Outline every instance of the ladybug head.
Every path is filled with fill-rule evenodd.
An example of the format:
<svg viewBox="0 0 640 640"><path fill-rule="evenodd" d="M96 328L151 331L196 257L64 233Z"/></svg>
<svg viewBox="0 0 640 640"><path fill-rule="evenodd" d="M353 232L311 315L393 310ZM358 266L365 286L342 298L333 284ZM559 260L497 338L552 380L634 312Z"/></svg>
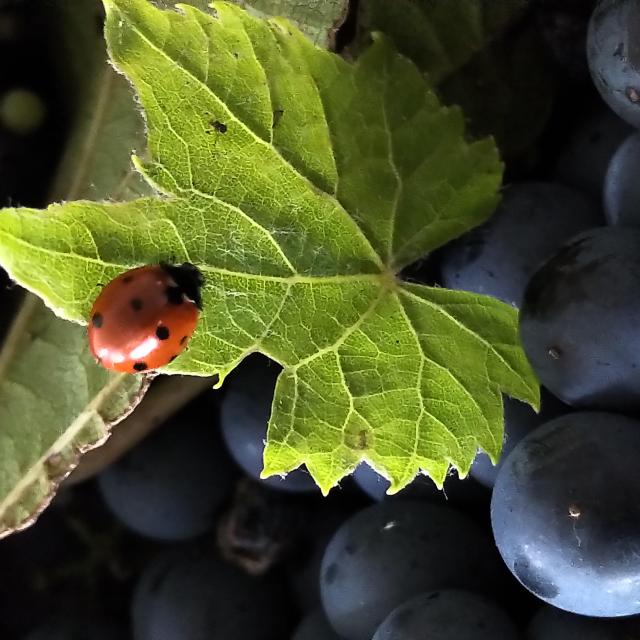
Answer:
<svg viewBox="0 0 640 640"><path fill-rule="evenodd" d="M166 263L160 263L162 268L170 275L182 291L185 296L194 302L199 309L202 309L202 301L200 292L201 288L204 283L204 277L201 271L195 265L186 262L181 265L174 265Z"/></svg>

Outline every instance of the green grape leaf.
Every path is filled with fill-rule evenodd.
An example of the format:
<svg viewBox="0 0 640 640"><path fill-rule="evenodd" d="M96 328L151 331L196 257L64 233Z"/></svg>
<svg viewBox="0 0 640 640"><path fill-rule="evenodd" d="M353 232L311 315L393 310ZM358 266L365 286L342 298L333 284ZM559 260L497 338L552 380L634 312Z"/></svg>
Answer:
<svg viewBox="0 0 640 640"><path fill-rule="evenodd" d="M110 373L96 365L88 350L85 327L59 319L34 296L25 295L20 309L0 350L0 538L28 526L52 498L59 483L75 466L81 453L101 443L108 436L111 426L128 414L144 394L148 382L142 377ZM95 27L103 18L102 5L88 0L81 7L58 5L47 8L51 28L61 46L57 47L57 64L65 70L63 93L75 107L69 140L52 188L54 198L126 198L152 192L147 183L130 169L130 151L137 146L145 148L144 127L129 84L107 64L104 39Z"/></svg>
<svg viewBox="0 0 640 640"><path fill-rule="evenodd" d="M244 8L253 15L261 18L278 17L286 18L299 28L312 42L320 46L331 49L335 49L335 39L337 32L346 19L349 8L349 0L230 0L236 4ZM211 14L211 0L188 0L188 4ZM161 8L170 9L176 5L175 0L153 0L153 4Z"/></svg>
<svg viewBox="0 0 640 640"><path fill-rule="evenodd" d="M411 58L436 86L445 103L456 104L463 108L470 131L476 137L492 134L504 155L513 156L523 152L539 137L550 116L556 92L555 76L539 33L527 20L521 20L527 6L526 0L461 0L457 2L435 2L431 0L361 0L359 7L359 27L358 42L361 46L369 41L371 32L381 31L394 41L400 52Z"/></svg>
<svg viewBox="0 0 640 640"><path fill-rule="evenodd" d="M483 50L497 36L522 15L527 4L526 0L457 0L453 2L425 0L359 0L359 25L360 39L366 40L371 32L381 31L393 39L399 50L415 62L422 71L427 73L432 84L440 84L472 60L475 54Z"/></svg>
<svg viewBox="0 0 640 640"><path fill-rule="evenodd" d="M335 37L338 30L346 18L349 7L349 0L232 0L237 4L245 8L252 14L262 18L275 17L283 17L288 19L294 24L317 45L331 49L335 48Z"/></svg>
<svg viewBox="0 0 640 640"><path fill-rule="evenodd" d="M450 463L465 475L479 446L496 460L502 443L502 391L537 406L539 389L517 338L516 310L491 298L403 282L398 275L403 267L485 219L495 207L502 167L491 139L467 144L461 111L442 107L416 68L382 36L352 65L314 46L290 23L281 19L259 20L233 5L216 1L213 16L181 4L178 11L161 11L145 0L106 0L106 34L112 61L135 85L148 125L149 158L134 157L134 165L159 194L121 204L80 201L54 205L45 210L8 209L0 216L0 261L16 279L39 295L62 317L84 323L99 284L136 265L172 259L196 264L205 276L202 317L189 349L166 368L166 372L224 376L248 354L258 350L281 364L265 450L264 475L281 474L304 463L325 493L364 458L391 480L391 492L403 488L421 469L441 485Z"/></svg>
<svg viewBox="0 0 640 640"><path fill-rule="evenodd" d="M458 72L451 76L438 87L444 102L461 105L467 118L469 128L475 136L493 135L504 155L512 156L525 152L542 133L551 114L556 93L556 78L539 33L535 26L527 24L504 35L478 54Z"/></svg>
<svg viewBox="0 0 640 640"><path fill-rule="evenodd" d="M51 499L58 485L75 466L81 454L105 440L112 425L126 416L137 404L146 389L146 380L123 374L114 374L97 366L86 346L86 330L55 317L37 298L32 296L23 304L0 358L0 460L2 464L0 476L0 538L28 526Z"/></svg>

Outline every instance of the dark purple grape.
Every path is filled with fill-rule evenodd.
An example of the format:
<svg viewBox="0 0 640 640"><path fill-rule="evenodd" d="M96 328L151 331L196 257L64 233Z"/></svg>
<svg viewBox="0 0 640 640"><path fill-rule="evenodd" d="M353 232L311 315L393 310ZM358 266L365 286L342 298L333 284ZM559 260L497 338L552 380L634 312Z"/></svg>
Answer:
<svg viewBox="0 0 640 640"><path fill-rule="evenodd" d="M638 552L638 532L640 528L640 474L637 463L640 458L640 421L614 414L598 412L577 412L554 419L532 432L521 441L504 461L493 491L491 510L492 526L498 548L507 566L523 585L535 595L556 607L579 614L602 617L624 616L640 613L640 556Z"/></svg>
<svg viewBox="0 0 640 640"><path fill-rule="evenodd" d="M138 580L134 590L131 608L131 616L133 636L133 640L153 640L150 634L151 617L158 591L164 579L174 565L178 565L184 557L184 549L177 548L175 549L165 549L152 561L148 563Z"/></svg>
<svg viewBox="0 0 640 640"><path fill-rule="evenodd" d="M374 634L371 640L519 640L519 634L514 624L498 606L484 597L471 592L460 590L443 590L423 593L411 599L398 607L387 617Z"/></svg>
<svg viewBox="0 0 640 640"><path fill-rule="evenodd" d="M581 231L604 224L604 220L597 206L585 195L564 185L532 182L509 185L505 190L502 202L489 221L453 242L444 249L441 262L442 284L449 288L465 290L493 296L519 307L528 281L539 265L548 258L567 240Z"/></svg>
<svg viewBox="0 0 640 640"><path fill-rule="evenodd" d="M601 111L579 122L568 142L559 155L555 167L554 176L560 182L580 190L600 202L606 172L613 155L623 141L635 130L608 108L603 107Z"/></svg>
<svg viewBox="0 0 640 640"><path fill-rule="evenodd" d="M470 474L479 482L489 488L493 487L496 478L503 461L508 454L525 435L544 422L565 412L569 409L549 393L542 389L542 397L541 410L537 414L529 405L504 396L504 434L503 447L498 464L494 466L488 455L482 452L477 455L470 470Z"/></svg>
<svg viewBox="0 0 640 640"><path fill-rule="evenodd" d="M635 133L627 138L621 145L612 158L607 171L604 184L604 203L605 213L609 224L634 227L640 226L640 155L640 133Z"/></svg>
<svg viewBox="0 0 640 640"><path fill-rule="evenodd" d="M326 550L322 563L321 590L324 609L333 628L347 640L369 640L377 627L394 608L419 593L436 588L477 588L485 590L493 584L500 565L486 536L473 521L449 508L424 502L408 501L386 501L374 505L354 515L337 530Z"/></svg>
<svg viewBox="0 0 640 640"><path fill-rule="evenodd" d="M282 477L275 476L262 480L260 474L263 468L263 454L276 381L281 369L274 363L263 357L255 355L244 361L225 383L226 392L221 409L221 423L223 438L234 460L249 476L266 484L272 488L295 492L318 492L317 486L305 469L297 469Z"/></svg>
<svg viewBox="0 0 640 640"><path fill-rule="evenodd" d="M640 637L640 619L636 618L626 619L603 619L581 616L565 612L554 607L544 606L532 619L527 630L527 640L632 640Z"/></svg>
<svg viewBox="0 0 640 640"><path fill-rule="evenodd" d="M289 627L284 591L276 579L252 578L214 556L211 551L188 547L179 559L171 558L166 562L153 565L149 574L142 576L134 604L134 620L135 640L247 640L276 640L285 637Z"/></svg>
<svg viewBox="0 0 640 640"><path fill-rule="evenodd" d="M607 104L622 118L635 127L640 127L640 0L601 0L591 17L587 42L587 52L589 68L596 87Z"/></svg>
<svg viewBox="0 0 640 640"><path fill-rule="evenodd" d="M371 467L362 461L355 469L352 476L357 486L376 502L385 499L390 483L386 478L379 474Z"/></svg>
<svg viewBox="0 0 640 640"><path fill-rule="evenodd" d="M335 632L329 623L324 612L319 608L303 619L293 636L292 640L342 640Z"/></svg>
<svg viewBox="0 0 640 640"><path fill-rule="evenodd" d="M520 332L526 353L542 384L563 401L570 405L621 410L640 407L640 338L637 330L640 325L640 231L618 227L607 227L586 232L571 240L535 273L528 286L520 318Z"/></svg>
<svg viewBox="0 0 640 640"><path fill-rule="evenodd" d="M455 471L451 470L444 483L443 489L438 489L429 477L422 475L418 475L415 480L399 492L390 496L385 493L390 485L388 480L376 472L367 463L361 463L353 473L353 478L357 486L371 498L375 501L388 500L423 500L459 508L471 513L480 515L484 519L490 497L489 492L474 479L469 477L461 479Z"/></svg>
<svg viewBox="0 0 640 640"><path fill-rule="evenodd" d="M321 599L320 590L322 561L329 543L337 530L354 511L353 505L335 504L336 493L332 492L328 498L323 498L321 503L312 511L307 523L306 531L302 533L298 542L299 549L296 557L292 557L287 567L291 585L291 590L298 606L305 614L321 607Z"/></svg>
<svg viewBox="0 0 640 640"><path fill-rule="evenodd" d="M144 440L125 456L102 473L98 480L102 495L114 514L127 526L141 535L162 540L183 540L195 537L212 528L215 523L218 510L227 497L232 485L232 466L216 436L215 426L207 416L207 420L188 412L182 414Z"/></svg>

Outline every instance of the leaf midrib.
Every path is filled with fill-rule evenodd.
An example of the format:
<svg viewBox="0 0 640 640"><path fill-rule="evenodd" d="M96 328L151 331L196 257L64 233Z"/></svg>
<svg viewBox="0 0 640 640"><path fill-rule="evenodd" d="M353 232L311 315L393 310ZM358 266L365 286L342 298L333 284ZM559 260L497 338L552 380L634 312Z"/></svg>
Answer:
<svg viewBox="0 0 640 640"><path fill-rule="evenodd" d="M213 266L209 264L196 262L195 266L205 273L213 273L230 277L261 281L278 282L286 284L323 284L364 281L371 282L380 282L381 286L386 280L385 274L371 273L366 273L320 276L304 276L297 274L289 276L280 276L242 272ZM0 229L0 234L8 237L16 243L27 247L32 251L44 253L50 256L63 257L93 263L105 267L116 268L123 271L140 266L141 263L116 263L93 257L56 250L34 245L23 239L4 230Z"/></svg>

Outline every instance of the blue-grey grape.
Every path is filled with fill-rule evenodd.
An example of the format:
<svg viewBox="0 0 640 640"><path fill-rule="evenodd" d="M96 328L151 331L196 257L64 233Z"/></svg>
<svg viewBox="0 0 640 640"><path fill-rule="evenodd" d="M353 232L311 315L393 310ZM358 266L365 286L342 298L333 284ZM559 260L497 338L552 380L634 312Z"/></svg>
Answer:
<svg viewBox="0 0 640 640"><path fill-rule="evenodd" d="M153 640L150 629L151 619L157 592L165 577L174 565L178 565L183 559L185 551L179 547L175 548L163 549L152 561L148 562L138 579L134 591L131 606L131 617L133 640Z"/></svg>
<svg viewBox="0 0 640 640"><path fill-rule="evenodd" d="M640 407L640 337L637 330L640 325L640 231L621 227L606 227L581 234L569 242L538 270L529 283L520 316L520 332L526 353L542 384L565 403L581 407L605 408L619 411Z"/></svg>
<svg viewBox="0 0 640 640"><path fill-rule="evenodd" d="M261 356L254 355L241 364L225 383L226 391L221 410L221 424L223 437L231 455L239 466L251 477L275 489L296 492L317 492L317 486L306 470L298 469L289 473L284 477L273 476L261 481L260 476L263 466L263 454L276 381L280 368L274 363Z"/></svg>
<svg viewBox="0 0 640 640"><path fill-rule="evenodd" d="M634 227L640 226L640 155L640 133L634 133L623 142L612 158L605 178L603 200L608 223Z"/></svg>
<svg viewBox="0 0 640 640"><path fill-rule="evenodd" d="M498 606L484 597L468 591L458 590L443 590L423 593L400 605L387 617L374 634L371 640L519 640L519 634L514 624Z"/></svg>
<svg viewBox="0 0 640 640"><path fill-rule="evenodd" d="M386 492L390 485L389 481L375 471L367 463L361 463L352 474L355 484L374 501L389 500L423 500L460 508L475 513L484 514L488 505L489 495L485 487L478 483L475 479L468 477L461 479L453 469L446 478L442 489L438 489L432 480L424 475L418 475L413 482L396 494L389 496Z"/></svg>
<svg viewBox="0 0 640 640"><path fill-rule="evenodd" d="M499 566L490 543L482 530L467 517L443 506L417 501L385 501L358 512L344 523L334 535L325 552L322 564L321 591L323 606L333 628L347 640L369 640L377 627L394 608L413 596L435 588L487 588L492 586Z"/></svg>
<svg viewBox="0 0 640 640"><path fill-rule="evenodd" d="M574 131L558 156L554 171L555 179L586 193L597 201L601 200L605 175L611 159L622 142L635 130L604 105L598 112L578 122Z"/></svg>
<svg viewBox="0 0 640 640"><path fill-rule="evenodd" d="M233 476L231 462L216 439L215 423L188 412L183 413L151 435L99 476L99 487L107 505L124 524L141 535L162 540L185 540L204 533L214 525L217 512L230 491Z"/></svg>
<svg viewBox="0 0 640 640"><path fill-rule="evenodd" d="M487 454L483 452L478 453L470 470L471 476L486 487L493 487L496 478L503 461L508 454L525 435L544 422L568 410L569 408L543 389L542 394L541 411L537 412L527 404L504 396L504 435L502 452L498 463L494 466Z"/></svg>
<svg viewBox="0 0 640 640"><path fill-rule="evenodd" d="M640 556L637 552L640 526L640 504L635 498L640 492L640 477L637 462L640 457L640 421L615 414L600 412L575 412L552 420L527 435L505 459L494 486L491 508L492 526L497 546L507 566L521 583L535 595L554 606L573 613L602 617L624 616L640 613Z"/></svg>
<svg viewBox="0 0 640 640"><path fill-rule="evenodd" d="M251 578L235 567L217 558L210 550L192 547L184 550L182 557L177 560L171 558L166 564L156 564L152 570L156 579L152 581L143 575L142 579L147 581L144 591L144 597L138 597L138 604L143 606L144 623L134 627L143 633L139 638L136 634L135 640L245 640L278 640L285 636L289 626L284 591L274 578Z"/></svg>
<svg viewBox="0 0 640 640"><path fill-rule="evenodd" d="M622 118L636 128L640 127L640 46L640 0L601 0L592 15L589 26L587 42L587 52L589 68L596 87L607 104Z"/></svg>
<svg viewBox="0 0 640 640"><path fill-rule="evenodd" d="M569 187L560 184L531 182L510 185L505 190L503 200L490 220L444 248L441 258L442 284L447 287L493 296L519 307L527 283L541 262L547 259L567 240L579 232L605 223L597 206L585 195Z"/></svg>

